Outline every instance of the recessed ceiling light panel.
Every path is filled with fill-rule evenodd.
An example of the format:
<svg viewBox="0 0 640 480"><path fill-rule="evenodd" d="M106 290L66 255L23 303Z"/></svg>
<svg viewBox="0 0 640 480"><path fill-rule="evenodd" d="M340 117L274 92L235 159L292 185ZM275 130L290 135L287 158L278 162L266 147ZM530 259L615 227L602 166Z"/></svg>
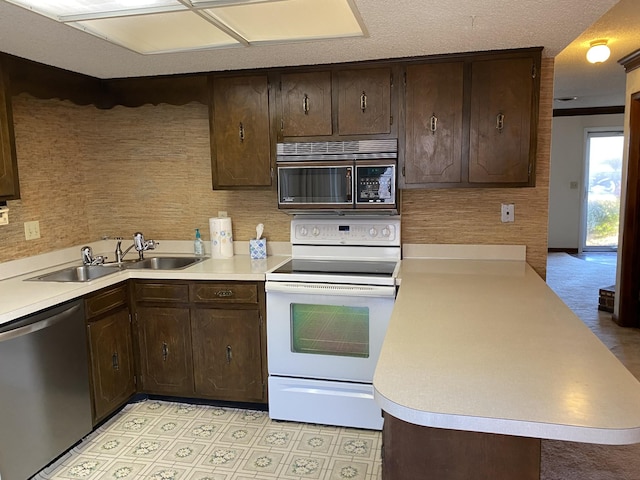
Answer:
<svg viewBox="0 0 640 480"><path fill-rule="evenodd" d="M206 13L228 26L251 43L262 42L275 42L344 37L363 36L363 30L348 1L344 0L280 0L269 2L243 4L206 9Z"/></svg>
<svg viewBox="0 0 640 480"><path fill-rule="evenodd" d="M365 36L365 31L353 0L7 0L17 5L67 24L106 40L142 54L172 52L243 45L248 47L253 43L277 42L281 43L330 38Z"/></svg>
<svg viewBox="0 0 640 480"><path fill-rule="evenodd" d="M235 46L239 44L236 40L193 12L185 11L160 14L90 20L72 23L76 27L140 53L148 54L221 47Z"/></svg>

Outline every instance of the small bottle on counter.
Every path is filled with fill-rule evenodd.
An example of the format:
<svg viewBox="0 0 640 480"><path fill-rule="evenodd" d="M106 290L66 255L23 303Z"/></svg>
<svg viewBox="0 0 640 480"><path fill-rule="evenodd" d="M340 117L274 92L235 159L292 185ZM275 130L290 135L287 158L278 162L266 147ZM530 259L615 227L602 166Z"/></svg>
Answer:
<svg viewBox="0 0 640 480"><path fill-rule="evenodd" d="M201 240L201 235L198 227L195 231L194 249L194 253L196 256L200 256L204 255L204 243L202 239Z"/></svg>

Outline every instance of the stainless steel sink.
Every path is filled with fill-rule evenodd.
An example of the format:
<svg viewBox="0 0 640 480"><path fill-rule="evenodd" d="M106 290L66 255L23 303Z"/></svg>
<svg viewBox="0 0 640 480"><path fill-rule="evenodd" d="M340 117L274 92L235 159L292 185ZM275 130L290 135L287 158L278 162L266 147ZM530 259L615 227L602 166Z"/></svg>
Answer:
<svg viewBox="0 0 640 480"><path fill-rule="evenodd" d="M59 282L87 282L108 275L115 273L121 270L119 267L115 266L91 265L93 266L83 265L84 266L70 267L66 268L49 273L30 278L27 280L33 280Z"/></svg>
<svg viewBox="0 0 640 480"><path fill-rule="evenodd" d="M183 269L193 265L202 261L206 258L203 257L150 257L143 260L124 264L124 268L129 269L142 269L165 270L174 270Z"/></svg>

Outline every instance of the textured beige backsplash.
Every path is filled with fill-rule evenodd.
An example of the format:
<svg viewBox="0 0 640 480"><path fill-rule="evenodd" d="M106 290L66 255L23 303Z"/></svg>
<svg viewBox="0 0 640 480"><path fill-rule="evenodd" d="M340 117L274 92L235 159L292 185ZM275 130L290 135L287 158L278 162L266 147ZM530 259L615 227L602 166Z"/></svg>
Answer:
<svg viewBox="0 0 640 480"><path fill-rule="evenodd" d="M9 202L11 224L0 227L0 262L42 253L109 236L131 237L134 232L142 231L146 237L185 240L193 238L195 227L200 228L205 240L209 240L208 219L225 210L232 219L234 239L246 241L255 236L256 223L265 223L265 238L274 241L288 241L290 216L277 210L276 191L212 191L211 182L208 111L205 105L194 103L183 106L149 105L137 108L117 107L111 110L99 110L92 106L77 106L67 101L41 100L23 94L12 99L22 199ZM405 243L522 244L527 245L527 260L543 278L546 271L549 169L553 84L553 59L543 59L537 157L537 184L535 188L406 190L402 192L402 238ZM41 239L25 241L23 222L40 221ZM501 224L500 203L515 203L515 223Z"/></svg>

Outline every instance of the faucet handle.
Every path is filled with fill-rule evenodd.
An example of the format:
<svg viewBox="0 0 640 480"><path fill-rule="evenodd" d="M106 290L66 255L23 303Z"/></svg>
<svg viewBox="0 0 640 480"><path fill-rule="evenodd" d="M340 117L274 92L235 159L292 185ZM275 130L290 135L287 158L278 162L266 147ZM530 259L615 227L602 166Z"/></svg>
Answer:
<svg viewBox="0 0 640 480"><path fill-rule="evenodd" d="M83 246L81 249L81 256L83 264L87 265L91 265L93 261L92 248L89 246Z"/></svg>
<svg viewBox="0 0 640 480"><path fill-rule="evenodd" d="M152 250L156 248L160 243L160 242L152 240L148 240L146 243L146 249Z"/></svg>

